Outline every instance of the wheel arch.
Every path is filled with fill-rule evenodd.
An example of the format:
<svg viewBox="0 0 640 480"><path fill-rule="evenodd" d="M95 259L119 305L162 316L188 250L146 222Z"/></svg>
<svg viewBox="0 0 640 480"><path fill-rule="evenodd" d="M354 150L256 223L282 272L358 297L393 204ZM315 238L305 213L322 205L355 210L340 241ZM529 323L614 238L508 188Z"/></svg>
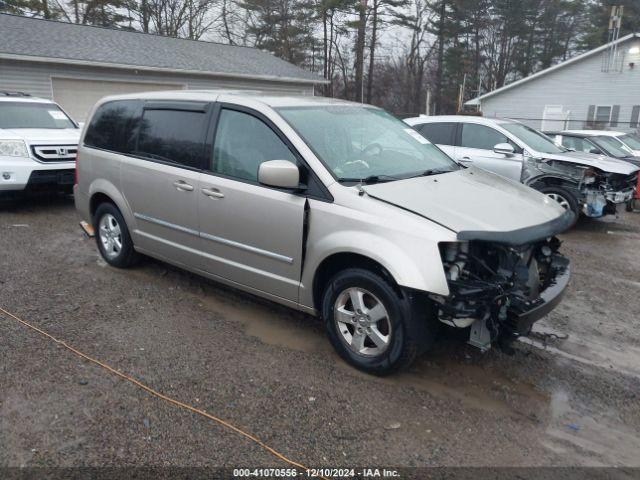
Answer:
<svg viewBox="0 0 640 480"><path fill-rule="evenodd" d="M313 301L313 305L316 311L320 311L320 306L324 290L327 284L332 277L339 272L348 268L361 268L380 275L389 282L395 292L401 297L402 291L396 280L386 267L379 262L368 256L363 254L350 251L344 251L331 254L324 258L316 270L314 275L312 289Z"/></svg>
<svg viewBox="0 0 640 480"><path fill-rule="evenodd" d="M114 204L116 206L123 216L127 225L132 226L134 225L134 219L132 214L125 199L115 185L103 179L98 179L91 185L89 195L89 211L92 221L97 208L102 203L106 202Z"/></svg>
<svg viewBox="0 0 640 480"><path fill-rule="evenodd" d="M526 185L535 189L551 186L558 186L574 190L577 192L579 188L579 182L568 176L547 174L534 177L527 180Z"/></svg>

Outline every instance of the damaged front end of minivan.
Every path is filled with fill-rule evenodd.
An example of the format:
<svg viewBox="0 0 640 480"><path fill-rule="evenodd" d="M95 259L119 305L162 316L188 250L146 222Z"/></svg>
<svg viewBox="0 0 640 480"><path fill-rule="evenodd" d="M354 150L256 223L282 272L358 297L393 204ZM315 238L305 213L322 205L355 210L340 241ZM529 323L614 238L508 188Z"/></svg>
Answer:
<svg viewBox="0 0 640 480"><path fill-rule="evenodd" d="M560 186L573 194L578 201L581 213L588 217L597 218L604 215L616 213L616 206L627 202L634 196L638 175L638 171L628 174L608 172L596 167L562 160L526 156L523 167L521 182L536 189L553 186Z"/></svg>
<svg viewBox="0 0 640 480"><path fill-rule="evenodd" d="M462 328L470 327L469 343L483 350L489 349L494 342L506 344L518 337L529 333L534 322L546 315L559 303L562 298L570 277L569 260L559 253L560 241L554 236L522 243L517 234L507 240L489 241L485 239L440 243L440 251L450 292L448 296L433 295L440 321L453 327Z"/></svg>

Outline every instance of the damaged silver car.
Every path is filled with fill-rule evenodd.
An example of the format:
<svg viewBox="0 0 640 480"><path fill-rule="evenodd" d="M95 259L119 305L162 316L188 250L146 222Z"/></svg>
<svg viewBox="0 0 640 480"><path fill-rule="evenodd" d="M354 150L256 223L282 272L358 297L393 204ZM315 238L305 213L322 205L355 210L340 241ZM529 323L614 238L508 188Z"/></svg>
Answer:
<svg viewBox="0 0 640 480"><path fill-rule="evenodd" d="M555 236L567 228L574 216L549 198L520 184L476 168L464 169L415 131L377 107L317 97L289 97L217 91L179 91L136 94L105 98L96 105L82 135L77 164L76 206L85 225L92 224L100 254L109 265L121 268L132 266L142 253L215 280L322 318L332 345L347 362L370 373L385 374L406 366L436 342L442 323L467 331L471 343L486 350L495 342L507 342L528 333L532 324L558 305L569 279L569 265Z"/></svg>
<svg viewBox="0 0 640 480"><path fill-rule="evenodd" d="M638 167L624 161L601 155L572 151L555 143L547 136L517 121L469 116L423 116L404 120L461 164L473 165L528 185L556 200L562 207L573 212L577 221L579 214L595 218L616 212L616 206L627 203L633 196L637 183Z"/></svg>

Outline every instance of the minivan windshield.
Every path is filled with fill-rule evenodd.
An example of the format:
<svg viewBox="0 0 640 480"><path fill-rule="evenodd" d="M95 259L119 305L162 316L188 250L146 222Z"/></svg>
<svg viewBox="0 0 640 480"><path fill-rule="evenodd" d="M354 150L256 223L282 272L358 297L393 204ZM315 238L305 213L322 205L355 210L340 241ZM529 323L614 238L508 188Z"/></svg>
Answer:
<svg viewBox="0 0 640 480"><path fill-rule="evenodd" d="M52 103L10 102L3 102L0 102L0 128L7 129L34 128L32 129L72 129L77 128L71 119L56 105Z"/></svg>
<svg viewBox="0 0 640 480"><path fill-rule="evenodd" d="M562 153L568 151L566 148L560 147L548 137L532 128L520 123L502 123L500 126L515 136L532 149L538 152L551 154L556 153Z"/></svg>
<svg viewBox="0 0 640 480"><path fill-rule="evenodd" d="M421 175L430 175L448 172L461 168L443 152L413 129L391 115L379 109L363 106L326 105L328 106L283 107L277 109L278 113L292 126L339 181L348 182L358 182L393 181Z"/></svg>

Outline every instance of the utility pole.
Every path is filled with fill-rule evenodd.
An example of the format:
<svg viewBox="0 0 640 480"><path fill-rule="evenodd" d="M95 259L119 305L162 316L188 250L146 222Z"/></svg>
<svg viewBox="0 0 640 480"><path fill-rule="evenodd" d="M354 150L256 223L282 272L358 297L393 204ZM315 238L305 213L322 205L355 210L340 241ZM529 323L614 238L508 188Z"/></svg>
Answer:
<svg viewBox="0 0 640 480"><path fill-rule="evenodd" d="M425 113L428 117L430 115L431 99L431 89L429 88L427 88L426 95L425 109Z"/></svg>

